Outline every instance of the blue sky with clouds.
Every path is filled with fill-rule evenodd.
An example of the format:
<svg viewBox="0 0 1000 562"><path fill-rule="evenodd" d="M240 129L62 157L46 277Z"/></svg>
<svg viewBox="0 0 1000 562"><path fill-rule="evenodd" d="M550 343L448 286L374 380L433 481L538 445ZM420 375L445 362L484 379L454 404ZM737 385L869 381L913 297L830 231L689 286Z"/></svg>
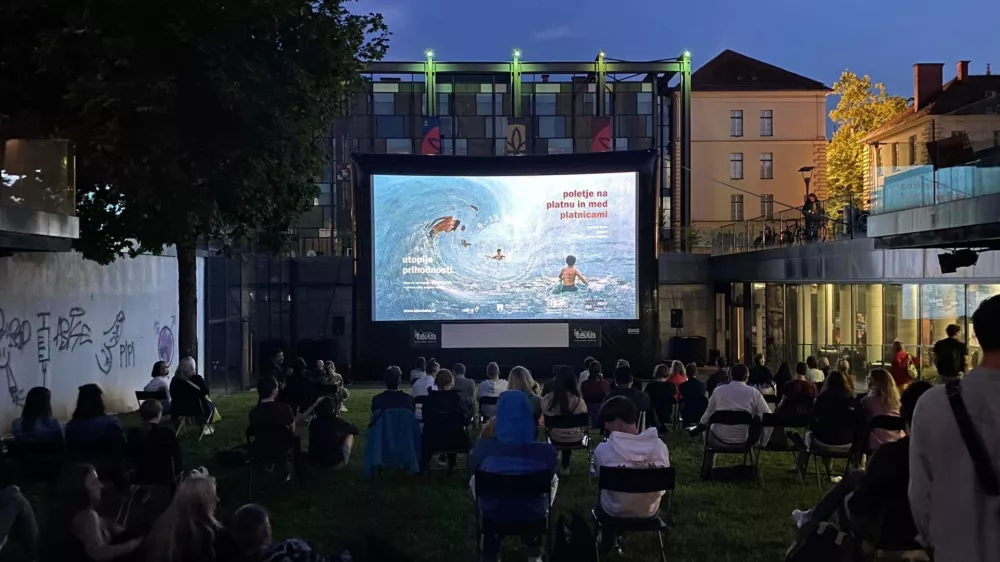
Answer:
<svg viewBox="0 0 1000 562"><path fill-rule="evenodd" d="M983 0L883 2L856 0L822 3L809 0L706 0L687 2L649 0L360 0L351 8L356 11L379 11L384 15L393 34L388 60L422 60L425 49L432 48L440 60L467 61L508 60L514 47L522 49L524 61L589 60L602 48L609 57L630 60L648 60L676 56L686 48L692 52L695 69L727 47L831 85L845 68L885 83L892 94L912 97L912 65L916 62L944 62L946 80L953 77L958 59L972 60L972 74L984 74L986 62L992 62L994 73L1000 73L1000 2Z"/></svg>

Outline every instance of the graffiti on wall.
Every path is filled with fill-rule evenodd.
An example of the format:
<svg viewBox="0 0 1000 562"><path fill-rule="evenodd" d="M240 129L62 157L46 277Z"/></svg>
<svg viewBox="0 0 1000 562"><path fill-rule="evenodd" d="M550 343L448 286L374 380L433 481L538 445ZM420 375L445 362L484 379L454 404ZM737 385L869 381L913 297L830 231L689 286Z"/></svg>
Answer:
<svg viewBox="0 0 1000 562"><path fill-rule="evenodd" d="M175 347L174 332L174 328L176 324L176 316L172 316L170 325L161 324L158 322L154 322L154 333L157 339L157 350L159 360L165 362L169 368L172 364Z"/></svg>

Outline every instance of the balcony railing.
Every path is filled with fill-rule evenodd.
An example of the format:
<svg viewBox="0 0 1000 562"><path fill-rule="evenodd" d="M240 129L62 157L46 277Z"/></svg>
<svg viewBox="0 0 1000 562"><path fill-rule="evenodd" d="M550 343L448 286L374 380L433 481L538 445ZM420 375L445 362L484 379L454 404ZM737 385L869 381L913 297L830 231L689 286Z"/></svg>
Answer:
<svg viewBox="0 0 1000 562"><path fill-rule="evenodd" d="M868 213L856 201L849 198L832 198L820 202L820 210L808 219L801 208L787 209L770 216L763 216L722 226L712 232L712 255L740 253L775 248L866 237Z"/></svg>
<svg viewBox="0 0 1000 562"><path fill-rule="evenodd" d="M882 186L877 186L872 190L871 213L878 214L932 205L980 196L1000 193L1000 155L993 158L959 166L935 169L930 165L910 167L885 178Z"/></svg>
<svg viewBox="0 0 1000 562"><path fill-rule="evenodd" d="M16 139L6 141L0 154L0 206L22 208L71 216L75 216L75 164L71 143L63 140L33 140Z"/></svg>

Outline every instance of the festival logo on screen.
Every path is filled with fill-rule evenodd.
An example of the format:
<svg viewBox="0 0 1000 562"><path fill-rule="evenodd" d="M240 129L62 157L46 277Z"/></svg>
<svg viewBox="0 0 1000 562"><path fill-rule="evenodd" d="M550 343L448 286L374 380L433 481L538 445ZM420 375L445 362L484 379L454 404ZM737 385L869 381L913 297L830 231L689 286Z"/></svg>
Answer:
<svg viewBox="0 0 1000 562"><path fill-rule="evenodd" d="M508 120L505 146L506 154L510 156L515 155L523 155L527 154L527 122L522 119L516 119L512 118Z"/></svg>
<svg viewBox="0 0 1000 562"><path fill-rule="evenodd" d="M440 347L441 334L439 325L410 325L411 347L434 348Z"/></svg>
<svg viewBox="0 0 1000 562"><path fill-rule="evenodd" d="M601 344L601 326L597 323L582 323L574 322L569 325L570 333L569 343L571 347L599 347Z"/></svg>
<svg viewBox="0 0 1000 562"><path fill-rule="evenodd" d="M591 122L592 134L592 152L605 152L611 150L611 119L608 117L594 117Z"/></svg>
<svg viewBox="0 0 1000 562"><path fill-rule="evenodd" d="M421 150L421 155L439 155L441 150L441 142L440 117L428 117L423 119L423 128Z"/></svg>

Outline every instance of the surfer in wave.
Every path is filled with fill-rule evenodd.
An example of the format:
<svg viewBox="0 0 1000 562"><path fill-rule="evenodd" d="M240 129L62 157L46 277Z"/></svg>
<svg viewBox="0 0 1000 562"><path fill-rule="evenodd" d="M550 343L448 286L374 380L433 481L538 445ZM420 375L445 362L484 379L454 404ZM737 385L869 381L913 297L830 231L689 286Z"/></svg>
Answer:
<svg viewBox="0 0 1000 562"><path fill-rule="evenodd" d="M446 216L433 220L429 232L429 237L432 238L437 234L448 232L453 232L459 229L461 222L453 216Z"/></svg>

